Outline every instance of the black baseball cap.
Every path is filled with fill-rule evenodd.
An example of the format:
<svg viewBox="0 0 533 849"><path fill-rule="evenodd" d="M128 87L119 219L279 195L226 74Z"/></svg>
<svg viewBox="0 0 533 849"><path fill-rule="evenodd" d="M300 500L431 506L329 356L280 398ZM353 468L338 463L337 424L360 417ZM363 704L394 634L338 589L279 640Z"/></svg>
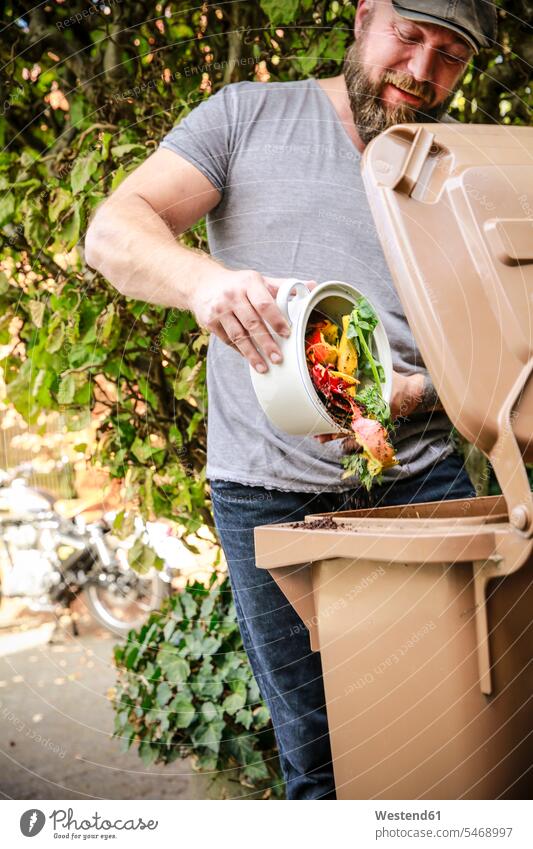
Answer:
<svg viewBox="0 0 533 849"><path fill-rule="evenodd" d="M496 8L490 0L403 0L399 2L392 0L393 9L403 17L416 21L427 21L450 29L462 36L472 47L477 54L481 48L493 46L497 35L497 23Z"/></svg>

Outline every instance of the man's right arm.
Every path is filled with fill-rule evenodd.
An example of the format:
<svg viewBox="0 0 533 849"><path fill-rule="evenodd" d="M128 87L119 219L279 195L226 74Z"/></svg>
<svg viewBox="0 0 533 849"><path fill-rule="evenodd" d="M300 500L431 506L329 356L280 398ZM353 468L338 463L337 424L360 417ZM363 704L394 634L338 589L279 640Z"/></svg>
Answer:
<svg viewBox="0 0 533 849"><path fill-rule="evenodd" d="M96 269L124 295L149 302L193 311L199 323L243 355L257 370L266 371L268 359L275 361L276 354L281 360L281 352L266 323L279 335L288 335L288 326L275 301L276 291L282 280L266 277L253 270L230 270L204 252L180 245L177 238L218 204L221 194L196 167L172 151L160 148L126 178L115 191L97 210L90 223L85 240L85 256L88 264Z"/></svg>
<svg viewBox="0 0 533 849"><path fill-rule="evenodd" d="M214 273L223 268L205 253L186 248L179 244L176 237L185 231L219 202L220 194L196 168L170 151L162 149L157 151L128 176L108 199L96 211L88 229L85 242L85 254L88 264L99 271L124 295L181 309L190 309L189 298L195 279L204 268Z"/></svg>

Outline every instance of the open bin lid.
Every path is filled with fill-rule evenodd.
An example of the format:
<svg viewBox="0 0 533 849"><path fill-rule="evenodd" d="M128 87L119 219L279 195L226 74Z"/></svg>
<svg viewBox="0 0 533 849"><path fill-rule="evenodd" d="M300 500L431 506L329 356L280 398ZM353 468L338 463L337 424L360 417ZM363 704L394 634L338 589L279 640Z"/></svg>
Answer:
<svg viewBox="0 0 533 849"><path fill-rule="evenodd" d="M377 229L398 294L418 346L446 412L459 432L489 457L507 503L511 525L525 537L533 536L533 499L524 463L533 461L533 179L533 128L504 126L433 123L394 126L375 138L366 148L362 161L362 174Z"/></svg>

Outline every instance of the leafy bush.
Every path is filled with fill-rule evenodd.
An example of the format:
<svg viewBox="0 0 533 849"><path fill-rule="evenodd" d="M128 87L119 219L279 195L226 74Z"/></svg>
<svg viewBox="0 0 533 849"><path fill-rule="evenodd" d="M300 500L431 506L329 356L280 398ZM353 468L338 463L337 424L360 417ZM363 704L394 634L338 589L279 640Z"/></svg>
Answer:
<svg viewBox="0 0 533 849"><path fill-rule="evenodd" d="M113 477L127 481L127 500L136 499L144 518L165 517L179 521L188 534L212 520L205 475L206 433L205 361L207 338L190 314L123 298L84 262L82 244L87 224L97 205L156 148L163 135L199 102L224 85L244 79L282 81L339 74L345 49L352 39L355 3L345 0L261 0L257 3L202 4L145 2L91 4L78 1L32 5L9 2L2 4L2 22L9 35L0 44L3 73L0 83L0 345L11 345L1 365L8 398L28 421L35 422L41 410L61 411L67 430L81 429L97 413L100 425L97 458ZM533 5L522 0L499 2L499 43L474 59L476 73L469 71L451 109L455 119L479 122L528 123ZM206 249L205 224L201 222L180 238L188 246ZM91 454L81 441L80 453Z"/></svg>
<svg viewBox="0 0 533 849"><path fill-rule="evenodd" d="M114 653L118 674L117 686L113 695L113 704L116 714L114 736L120 737L124 751L137 743L144 764L169 763L179 757L192 756L195 768L201 771L220 772L252 791L263 791L263 797L282 796L283 786L269 711L263 703L243 648L228 580L213 574L209 588L197 582L187 585L184 591L169 598L162 610L152 614L140 631L131 631L125 644L115 646Z"/></svg>

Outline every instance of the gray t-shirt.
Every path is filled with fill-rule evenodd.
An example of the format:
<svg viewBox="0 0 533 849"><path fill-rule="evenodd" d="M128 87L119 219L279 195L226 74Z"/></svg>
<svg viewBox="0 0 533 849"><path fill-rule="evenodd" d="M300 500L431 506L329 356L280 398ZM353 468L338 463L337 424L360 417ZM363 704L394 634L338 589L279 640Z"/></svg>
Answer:
<svg viewBox="0 0 533 849"><path fill-rule="evenodd" d="M372 300L379 312L391 344L394 370L405 374L426 371L395 290L374 225L360 173L360 155L345 130L329 98L313 78L300 81L277 83L242 82L228 85L198 105L160 143L195 165L223 195L218 205L207 216L209 251L228 268L256 270L268 276L324 280L334 279L352 283ZM258 403L251 382L247 360L216 337L211 335L207 358L208 414L207 477L284 490L317 492L355 489L357 478L341 479L341 439L322 445L311 437L287 435L270 423ZM405 478L419 472L451 453L450 421L443 412L414 415L399 426L393 439L401 465L387 471L384 479Z"/></svg>

